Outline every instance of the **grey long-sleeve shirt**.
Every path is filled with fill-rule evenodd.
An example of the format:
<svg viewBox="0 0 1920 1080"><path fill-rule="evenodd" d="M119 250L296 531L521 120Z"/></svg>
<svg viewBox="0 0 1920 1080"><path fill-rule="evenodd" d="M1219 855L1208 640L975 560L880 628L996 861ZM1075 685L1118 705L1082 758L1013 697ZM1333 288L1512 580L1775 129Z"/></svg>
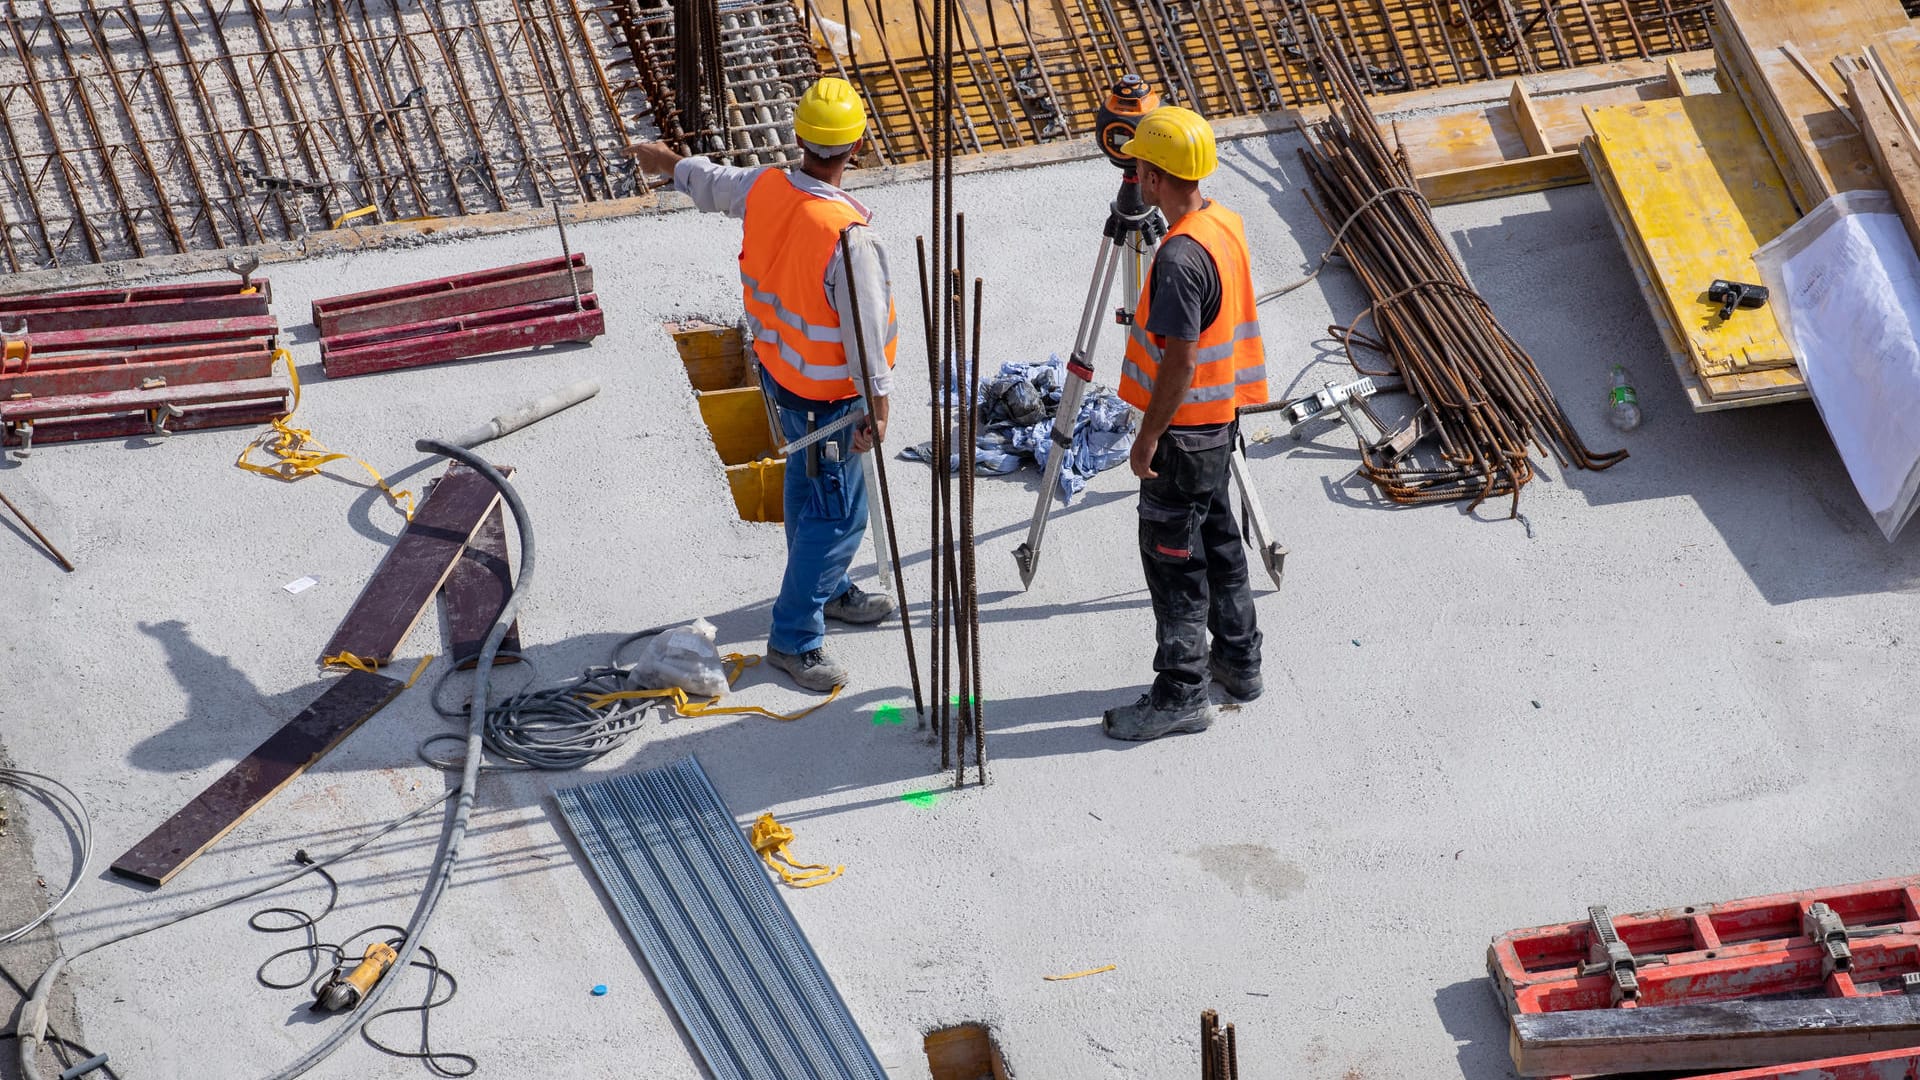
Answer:
<svg viewBox="0 0 1920 1080"><path fill-rule="evenodd" d="M838 250L829 262L824 279L826 292L836 312L841 314L842 344L850 361L858 355L853 320L845 315L852 307L850 288L857 288L872 394L884 397L891 392L892 374L884 360L883 347L889 336L889 315L892 293L890 272L885 253L869 227L857 227L848 232L848 246L855 269L850 282ZM735 219L744 219L748 192L761 173L772 166L738 167L720 165L701 158L683 158L674 169L675 188L690 197L700 211L724 213ZM816 196L840 201L869 218L869 209L846 193L795 168L787 175L796 188Z"/></svg>

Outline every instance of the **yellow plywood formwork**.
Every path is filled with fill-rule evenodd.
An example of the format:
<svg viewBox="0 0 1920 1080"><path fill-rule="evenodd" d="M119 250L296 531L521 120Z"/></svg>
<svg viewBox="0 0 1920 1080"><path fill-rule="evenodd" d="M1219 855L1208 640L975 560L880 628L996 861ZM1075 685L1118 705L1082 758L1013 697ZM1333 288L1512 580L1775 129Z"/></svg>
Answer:
<svg viewBox="0 0 1920 1080"><path fill-rule="evenodd" d="M1858 55L1871 44L1883 51L1894 87L1907 96L1920 91L1920 34L1912 29L1899 0L1715 0L1717 23L1712 37L1729 81L1737 89L1758 124L1797 204L1804 212L1838 192L1882 187L1874 160L1855 123L1835 102L1844 97L1845 87L1832 66L1837 57Z"/></svg>
<svg viewBox="0 0 1920 1080"><path fill-rule="evenodd" d="M1751 254L1797 220L1783 180L1740 101L1729 95L1698 95L1683 98L1591 108L1587 115L1594 134L1588 149L1595 176L1618 222L1629 254L1646 278L1650 304L1684 363L1683 383L1693 379L1708 402L1804 393L1804 385L1770 308L1744 309L1723 321L1705 293L1715 278L1752 282L1759 280Z"/></svg>

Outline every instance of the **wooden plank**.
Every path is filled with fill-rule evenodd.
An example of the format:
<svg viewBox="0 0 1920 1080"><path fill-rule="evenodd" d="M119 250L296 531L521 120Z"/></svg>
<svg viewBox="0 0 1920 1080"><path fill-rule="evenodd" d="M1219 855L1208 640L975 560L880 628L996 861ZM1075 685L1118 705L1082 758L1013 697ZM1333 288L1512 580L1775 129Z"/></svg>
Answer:
<svg viewBox="0 0 1920 1080"><path fill-rule="evenodd" d="M448 289L423 296L413 296L316 314L315 325L324 338L413 323L419 323L564 298L570 302L576 285L582 296L593 294L592 269L580 268L570 272L565 269Z"/></svg>
<svg viewBox="0 0 1920 1080"><path fill-rule="evenodd" d="M1540 119L1533 107L1532 101L1521 81L1514 80L1509 99L1509 109L1529 156L1547 155L1554 152L1543 133Z"/></svg>
<svg viewBox="0 0 1920 1080"><path fill-rule="evenodd" d="M1576 151L1515 159L1428 174L1416 178L1422 193L1432 205L1446 205L1586 183L1589 179Z"/></svg>
<svg viewBox="0 0 1920 1080"><path fill-rule="evenodd" d="M1862 64L1845 75L1848 98L1867 144L1916 250L1920 252L1920 151L1903 124L1895 103L1888 98L1885 87L1870 69Z"/></svg>
<svg viewBox="0 0 1920 1080"><path fill-rule="evenodd" d="M1517 1070L1523 1077L1764 1066L1819 1058L1920 1046L1920 1000L1906 994L1889 996L1787 1000L1739 1000L1707 1005L1644 1006L1632 1009L1598 1009L1516 1014L1509 1044Z"/></svg>
<svg viewBox="0 0 1920 1080"><path fill-rule="evenodd" d="M154 886L163 885L304 772L403 690L404 683L378 674L356 671L333 683L319 698L114 862L110 868L116 875Z"/></svg>
<svg viewBox="0 0 1920 1080"><path fill-rule="evenodd" d="M387 553L322 652L322 659L348 654L377 666L387 664L445 581L468 543L498 504L500 492L479 473L455 463L439 479L391 549ZM501 467L499 471L510 476L511 468Z"/></svg>
<svg viewBox="0 0 1920 1080"><path fill-rule="evenodd" d="M1669 95L1676 97L1686 96L1690 93L1686 79L1686 75L1677 59L1669 56L1666 61L1665 69L1666 87Z"/></svg>
<svg viewBox="0 0 1920 1080"><path fill-rule="evenodd" d="M475 666L485 641L502 611L512 588L512 572L506 540L503 506L496 505L464 548L439 595L448 620L449 654L456 668L465 670ZM495 665L516 663L521 646L516 619L507 629Z"/></svg>
<svg viewBox="0 0 1920 1080"><path fill-rule="evenodd" d="M1795 361L1770 308L1742 310L1724 321L1705 296L1712 280L1759 281L1752 253L1798 220L1778 169L1762 150L1758 134L1740 102L1725 95L1700 96L1588 110L1597 154L1605 162L1625 207L1623 223L1641 248L1669 319L1682 339L1693 367L1703 377L1790 366Z"/></svg>
<svg viewBox="0 0 1920 1080"><path fill-rule="evenodd" d="M1817 4L1788 0L1714 0L1718 31L1716 47L1769 143L1802 211L1841 191L1877 188L1879 179L1869 151L1851 121L1833 103L1839 95L1829 82L1833 59L1885 38L1898 56L1891 64L1897 87L1904 93L1914 93L1912 51L1919 40L1897 0L1834 0ZM1801 55L1798 61L1780 46L1792 42Z"/></svg>
<svg viewBox="0 0 1920 1080"><path fill-rule="evenodd" d="M584 310L574 311L569 299L563 313L502 322L497 312L450 321L472 324L459 329L426 336L376 342L348 349L323 349L322 367L330 379L422 366L566 342L586 342L605 332L604 314L598 307L596 296L583 296Z"/></svg>
<svg viewBox="0 0 1920 1080"><path fill-rule="evenodd" d="M743 331L736 327L724 327L698 320L677 323L669 322L665 328L674 339L691 384L696 391L708 391L750 386Z"/></svg>
<svg viewBox="0 0 1920 1080"><path fill-rule="evenodd" d="M770 429L765 401L761 391L757 386L696 393L698 408L724 465L739 465L773 455L778 445Z"/></svg>

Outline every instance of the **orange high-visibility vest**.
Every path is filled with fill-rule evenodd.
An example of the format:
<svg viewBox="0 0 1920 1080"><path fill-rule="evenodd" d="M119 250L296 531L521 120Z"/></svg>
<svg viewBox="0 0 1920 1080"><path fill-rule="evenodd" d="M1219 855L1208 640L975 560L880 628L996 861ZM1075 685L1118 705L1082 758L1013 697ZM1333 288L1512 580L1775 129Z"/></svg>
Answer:
<svg viewBox="0 0 1920 1080"><path fill-rule="evenodd" d="M803 398L826 402L845 400L858 394L852 366L841 339L841 317L831 303L823 279L839 248L840 233L852 224L865 224L865 218L849 204L808 194L794 185L782 169L767 169L753 184L746 199L742 248L739 259L746 316L760 364L782 387ZM890 369L894 363L897 345L892 300L888 298L888 330L883 341L866 341L869 365L883 354Z"/></svg>
<svg viewBox="0 0 1920 1080"><path fill-rule="evenodd" d="M1237 407L1267 402L1268 396L1264 359L1246 238L1240 216L1214 201L1184 216L1169 232L1167 239L1185 234L1200 244L1211 257L1221 280L1221 302L1218 316L1198 338L1193 382L1171 422L1175 426L1211 425L1233 421ZM1147 333L1144 324L1151 309L1152 274L1150 269L1131 324L1119 394L1124 401L1144 411L1152 395L1165 338Z"/></svg>

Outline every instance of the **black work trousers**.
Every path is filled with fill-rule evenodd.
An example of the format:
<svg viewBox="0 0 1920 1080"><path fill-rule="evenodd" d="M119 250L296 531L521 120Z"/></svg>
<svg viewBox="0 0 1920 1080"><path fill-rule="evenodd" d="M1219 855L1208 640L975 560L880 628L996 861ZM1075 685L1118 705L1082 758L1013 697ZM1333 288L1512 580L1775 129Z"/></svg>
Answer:
<svg viewBox="0 0 1920 1080"><path fill-rule="evenodd" d="M1139 539L1145 574L1156 622L1157 648L1153 665L1157 675L1151 695L1156 708L1184 706L1204 699L1209 661L1208 634L1212 636L1211 656L1236 674L1251 675L1260 671L1262 636L1257 627L1245 550L1228 496L1231 444L1194 452L1181 449L1169 436L1160 438L1151 464L1158 477L1141 481Z"/></svg>

